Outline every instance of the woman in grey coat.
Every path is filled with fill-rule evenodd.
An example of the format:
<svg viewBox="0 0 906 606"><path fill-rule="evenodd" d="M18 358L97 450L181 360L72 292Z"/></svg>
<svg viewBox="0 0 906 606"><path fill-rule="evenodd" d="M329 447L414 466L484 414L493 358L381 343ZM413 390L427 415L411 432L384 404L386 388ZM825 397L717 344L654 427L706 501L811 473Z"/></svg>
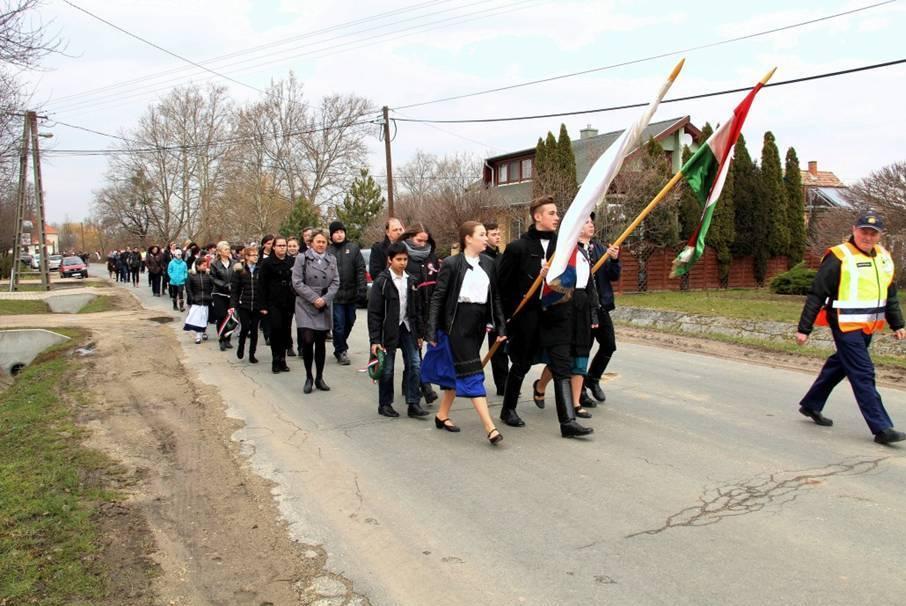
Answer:
<svg viewBox="0 0 906 606"><path fill-rule="evenodd" d="M339 288L339 275L335 258L327 253L327 236L321 229L313 232L310 247L305 252L296 256L292 274L292 284L296 293L295 316L297 327L298 344L301 349L306 371L306 379L303 391L307 394L312 392L313 386L322 391L327 391L331 388L323 381L323 372L326 356L326 336L331 327L330 305ZM312 371L313 360L315 364L315 375L313 380Z"/></svg>

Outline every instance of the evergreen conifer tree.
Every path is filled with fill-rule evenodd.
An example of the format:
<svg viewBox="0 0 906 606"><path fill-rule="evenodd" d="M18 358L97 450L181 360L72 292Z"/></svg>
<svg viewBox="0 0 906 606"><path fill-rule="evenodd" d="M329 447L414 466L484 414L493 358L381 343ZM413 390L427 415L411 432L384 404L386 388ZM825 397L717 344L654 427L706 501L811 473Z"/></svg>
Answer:
<svg viewBox="0 0 906 606"><path fill-rule="evenodd" d="M300 196L294 205L292 210L280 226L280 234L289 237L301 237L302 230L306 227L320 225L321 219L320 211L308 200L304 197Z"/></svg>
<svg viewBox="0 0 906 606"><path fill-rule="evenodd" d="M573 200L578 190L576 170L576 161L572 146L571 140L568 134L565 124L561 124L557 146L557 169L559 185L558 190L560 208L564 211Z"/></svg>
<svg viewBox="0 0 906 606"><path fill-rule="evenodd" d="M734 165L731 161L723 188L712 217L710 228L706 236L706 244L714 249L717 254L719 278L722 286L727 287L733 257L731 249L736 236L735 227L735 201L734 197L735 185L735 172Z"/></svg>
<svg viewBox="0 0 906 606"><path fill-rule="evenodd" d="M790 235L788 225L788 207L782 169L780 162L779 153L773 133L769 131L764 134L761 165L761 175L765 196L759 205L764 211L759 214L764 215L768 225L767 236L768 251L771 256L780 256L788 253L790 245Z"/></svg>
<svg viewBox="0 0 906 606"><path fill-rule="evenodd" d="M658 205L643 222L644 239L646 243L656 246L675 246L679 241L679 224L676 202L665 201ZM660 189L671 177L671 168L665 159L663 148L654 138L650 138L645 147L645 155L643 161L643 166L659 175Z"/></svg>
<svg viewBox="0 0 906 606"><path fill-rule="evenodd" d="M344 224L348 240L358 242L361 238L365 229L373 218L383 213L385 202L381 188L369 173L368 168L361 168L359 176L355 178L344 198L343 202L336 208L336 218Z"/></svg>
<svg viewBox="0 0 906 606"><path fill-rule="evenodd" d="M754 239L755 221L754 214L758 199L757 169L746 147L744 135L740 134L734 148L734 158L732 164L734 172L734 191L735 213L734 220L736 237L732 246L733 253L738 256L744 256L753 255L757 244Z"/></svg>
<svg viewBox="0 0 906 606"><path fill-rule="evenodd" d="M784 186L786 192L788 228L790 235L790 242L788 254L790 266L797 264L803 259L807 243L807 233L805 221L804 199L798 157L794 148L790 147L787 151L785 159Z"/></svg>

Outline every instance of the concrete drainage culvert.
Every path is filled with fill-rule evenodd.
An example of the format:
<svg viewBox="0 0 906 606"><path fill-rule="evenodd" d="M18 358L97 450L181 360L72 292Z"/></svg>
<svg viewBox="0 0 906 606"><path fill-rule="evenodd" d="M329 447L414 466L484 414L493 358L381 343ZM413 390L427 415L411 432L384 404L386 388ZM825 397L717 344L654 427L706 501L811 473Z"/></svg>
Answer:
<svg viewBox="0 0 906 606"><path fill-rule="evenodd" d="M48 348L69 340L69 337L44 329L13 329L0 331L0 372L9 375L16 375L27 366L42 352Z"/></svg>

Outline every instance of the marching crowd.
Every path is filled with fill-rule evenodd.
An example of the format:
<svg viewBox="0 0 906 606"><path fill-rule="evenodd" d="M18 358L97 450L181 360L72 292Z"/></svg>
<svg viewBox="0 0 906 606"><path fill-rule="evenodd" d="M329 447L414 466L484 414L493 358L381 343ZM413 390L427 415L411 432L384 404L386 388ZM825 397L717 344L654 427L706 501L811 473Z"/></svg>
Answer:
<svg viewBox="0 0 906 606"><path fill-rule="evenodd" d="M503 439L488 410L481 349L495 347L490 364L497 395L504 397L500 420L511 427L525 426L516 409L525 376L533 364L546 365L541 379L533 384L533 402L543 409L547 387L552 386L562 437L591 435L593 429L579 423L606 397L599 382L616 347L609 311L615 306L611 282L620 278L619 249L594 242L594 217L588 218L577 249L577 289L557 305L544 308L539 294L517 311L523 295L539 275L543 276L556 244L559 213L552 197L541 197L529 208L533 222L528 231L501 251L498 225L469 221L459 227L458 253L440 259L431 231L421 223L405 227L396 217L386 221L384 239L372 245L366 268L374 282L367 288L365 256L357 243L347 240L344 224L335 220L327 230L306 227L300 239L271 234L250 246L233 247L226 241L201 247L192 242L114 252L108 258L108 272L119 281L138 285L140 274L145 271L154 297L170 296L174 310L185 312L184 329L192 333L197 344L207 339L211 324L221 351L234 350L238 359L257 364L259 332L270 349L272 373L290 372L287 357L301 356L305 372L303 393L331 390L325 379L327 342L330 338L336 363L349 366L348 339L356 323L357 307L365 302L370 352L368 372L377 384L378 414L398 418L394 403L394 380L397 352L402 353L402 396L408 417L429 416L425 407L440 399L434 421L439 430L461 431L449 416L455 396L471 399L492 445ZM592 275L591 266L606 256L602 270ZM590 355L595 339L600 345L593 359Z"/></svg>
<svg viewBox="0 0 906 606"><path fill-rule="evenodd" d="M434 419L437 429L460 432L449 413L456 396L470 399L492 445L504 439L489 413L481 351L486 342L496 393L503 398L499 420L512 428L526 425L516 410L526 375L534 364L544 364L541 377L531 385L533 403L544 409L548 388L552 390L562 437L585 437L594 431L576 420L592 418L591 410L606 399L600 381L617 346L610 313L614 308L613 282L620 279L619 248L595 241L594 214L586 219L574 253L576 286L554 304L544 304L541 295L525 296L539 277L544 277L556 246L560 217L552 196L541 196L530 204L531 226L501 251L498 225L468 220L459 227L458 253L440 259L429 228L419 223L406 228L394 217L385 223L385 237L371 247L367 270L374 280L368 291L364 256L358 244L347 240L344 224L335 220L327 230L306 227L301 238L266 235L259 244L234 248L226 241L201 248L193 243L150 248L143 256L137 248L108 257L110 275L137 286L139 272L147 270L154 297L169 294L174 309L186 312L184 329L194 333L196 344L207 339L207 325L215 324L220 351L233 350L232 337L238 326L236 357L256 365L259 331L270 348L272 373L290 372L286 357L302 356L305 370L304 393L331 390L325 380L326 348L331 337L336 363L349 366L348 339L355 324L357 303L367 300L367 328L370 346L369 376L377 382L378 414L398 418L394 405L395 353L403 354L402 393L410 418L430 415L422 405L439 399L432 385L443 392ZM826 308L838 350L800 405L800 412L824 427L833 423L820 413L832 388L847 376L877 442L885 444L906 439L894 429L874 385L874 371L867 349L873 331L889 323L898 339L906 338L893 280L893 263L877 243L883 223L874 215L853 227L853 239L828 253L804 311L797 340L804 344L819 309ZM870 320L844 319L847 308L863 314L867 301L874 302ZM870 271L885 272L884 280L868 281ZM865 263L847 263L861 253ZM858 330L866 339L846 338Z"/></svg>

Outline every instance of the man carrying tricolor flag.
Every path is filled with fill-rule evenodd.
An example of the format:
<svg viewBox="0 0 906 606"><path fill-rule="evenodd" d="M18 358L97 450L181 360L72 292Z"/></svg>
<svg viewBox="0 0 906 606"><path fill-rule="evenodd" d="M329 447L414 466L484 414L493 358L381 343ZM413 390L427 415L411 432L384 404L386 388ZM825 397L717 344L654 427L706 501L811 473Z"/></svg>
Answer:
<svg viewBox="0 0 906 606"><path fill-rule="evenodd" d="M663 98L671 87L683 66L685 60L681 60L659 90L656 97L634 123L630 125L593 165L581 186L560 224L556 248L542 289L542 306L547 307L569 300L576 285L575 257L578 239L585 222L598 203L603 200L613 180L619 172L626 157L639 147L642 135Z"/></svg>
<svg viewBox="0 0 906 606"><path fill-rule="evenodd" d="M735 109L730 119L718 128L681 168L680 173L702 206L703 210L700 224L688 241L686 245L673 262L671 277L684 276L704 252L706 237L718 199L721 193L732 158L735 145L747 115L755 96L770 78L776 69L775 67L755 86Z"/></svg>

